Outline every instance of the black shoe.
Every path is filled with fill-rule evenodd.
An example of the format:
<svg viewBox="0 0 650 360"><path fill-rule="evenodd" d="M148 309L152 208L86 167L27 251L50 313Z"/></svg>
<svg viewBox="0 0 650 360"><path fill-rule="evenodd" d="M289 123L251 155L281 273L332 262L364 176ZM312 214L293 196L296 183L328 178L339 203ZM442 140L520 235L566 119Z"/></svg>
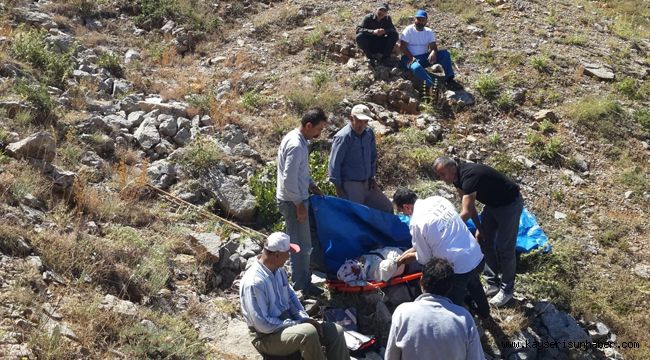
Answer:
<svg viewBox="0 0 650 360"><path fill-rule="evenodd" d="M457 82L452 78L446 81L446 88L453 91L463 90L464 88L462 85Z"/></svg>
<svg viewBox="0 0 650 360"><path fill-rule="evenodd" d="M308 297L317 297L323 294L324 290L312 284L310 284L304 289L302 291L303 294Z"/></svg>

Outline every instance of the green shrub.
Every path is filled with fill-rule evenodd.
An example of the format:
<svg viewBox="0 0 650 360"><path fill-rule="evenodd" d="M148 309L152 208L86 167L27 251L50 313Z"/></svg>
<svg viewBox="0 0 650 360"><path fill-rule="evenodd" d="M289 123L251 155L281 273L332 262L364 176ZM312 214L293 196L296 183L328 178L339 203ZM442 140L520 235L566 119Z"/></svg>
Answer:
<svg viewBox="0 0 650 360"><path fill-rule="evenodd" d="M258 110L259 106L263 103L264 97L256 91L252 90L243 94L240 99L240 102L243 107L250 111Z"/></svg>
<svg viewBox="0 0 650 360"><path fill-rule="evenodd" d="M620 93L631 99L642 99L649 95L645 93L645 89L639 85L635 79L630 77L627 77L615 84L616 90Z"/></svg>
<svg viewBox="0 0 650 360"><path fill-rule="evenodd" d="M290 108L297 114L302 115L307 110L315 106L319 106L326 112L332 111L341 101L343 97L341 91L327 84L324 88L319 91L310 87L304 88L295 88L289 91L286 95Z"/></svg>
<svg viewBox="0 0 650 360"><path fill-rule="evenodd" d="M14 92L28 102L37 110L31 114L27 113L29 120L35 121L39 124L47 125L55 118L53 112L54 106L54 102L47 91L46 87L40 84L35 85L31 85L24 82L18 82L14 87Z"/></svg>
<svg viewBox="0 0 650 360"><path fill-rule="evenodd" d="M225 158L225 154L223 152L215 142L208 138L198 137L188 146L187 146L180 156L173 161L183 166L188 170L196 174L204 172L210 169L210 168L223 162Z"/></svg>
<svg viewBox="0 0 650 360"><path fill-rule="evenodd" d="M193 95L189 95L186 99L188 104L204 111L209 111L210 109L211 100L212 100L211 96L204 94L191 94Z"/></svg>
<svg viewBox="0 0 650 360"><path fill-rule="evenodd" d="M575 121L577 126L584 128L602 137L612 140L622 137L624 133L621 128L624 124L624 111L618 102L606 98L588 97L567 106L567 115Z"/></svg>
<svg viewBox="0 0 650 360"><path fill-rule="evenodd" d="M634 113L633 117L636 122L637 123L641 126L646 133L646 136L650 135L650 110L646 109L642 109L644 110L638 110Z"/></svg>
<svg viewBox="0 0 650 360"><path fill-rule="evenodd" d="M531 66L539 72L541 73L545 73L549 72L551 68L550 65L550 60L548 57L541 55L537 55L539 56L533 56L531 59Z"/></svg>
<svg viewBox="0 0 650 360"><path fill-rule="evenodd" d="M317 71L313 74L312 81L316 89L320 89L329 81L330 77L329 72L324 68Z"/></svg>
<svg viewBox="0 0 650 360"><path fill-rule="evenodd" d="M496 99L500 92L501 88L500 81L493 75L490 74L486 75L481 75L474 85L479 94L488 100L492 100Z"/></svg>
<svg viewBox="0 0 650 360"><path fill-rule="evenodd" d="M117 77L123 77L123 71L122 67L120 63L120 57L116 54L112 52L106 52L102 53L97 61L98 66L107 70L113 75Z"/></svg>
<svg viewBox="0 0 650 360"><path fill-rule="evenodd" d="M493 168L511 178L513 178L523 169L523 165L518 161L514 159L506 153L500 152L490 157L486 162L493 167Z"/></svg>
<svg viewBox="0 0 650 360"><path fill-rule="evenodd" d="M497 97L494 102L495 106L501 110L503 111L507 111L512 109L515 105L514 101L511 95L511 94L504 92Z"/></svg>
<svg viewBox="0 0 650 360"><path fill-rule="evenodd" d="M557 165L562 164L564 148L560 138L554 137L548 140L537 134L528 134L528 140L530 147L530 153L532 157L553 165Z"/></svg>
<svg viewBox="0 0 650 360"><path fill-rule="evenodd" d="M305 39L305 43L310 46L314 46L320 44L324 39L327 29L322 25L317 25L316 28L306 35Z"/></svg>
<svg viewBox="0 0 650 360"><path fill-rule="evenodd" d="M44 30L33 29L25 30L21 26L15 36L12 48L14 55L18 58L29 63L43 73L45 82L50 85L57 86L61 86L72 71L74 67L74 63L72 59L72 51L65 54L59 54L50 49L49 45L44 41L48 33Z"/></svg>
<svg viewBox="0 0 650 360"><path fill-rule="evenodd" d="M556 130L555 126L550 120L546 119L539 124L539 130L542 134L547 135L556 132Z"/></svg>

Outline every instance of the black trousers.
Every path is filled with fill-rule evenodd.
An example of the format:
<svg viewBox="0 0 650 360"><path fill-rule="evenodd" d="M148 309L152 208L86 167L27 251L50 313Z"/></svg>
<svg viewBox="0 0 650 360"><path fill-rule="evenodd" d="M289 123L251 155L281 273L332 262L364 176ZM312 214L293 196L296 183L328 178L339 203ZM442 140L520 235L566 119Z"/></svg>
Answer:
<svg viewBox="0 0 650 360"><path fill-rule="evenodd" d="M377 54L378 53L385 57L390 55L398 39L398 34L395 32L388 33L383 36L376 36L370 33L364 32L356 34L356 41L358 45L362 50L366 56L366 57L371 58L373 54Z"/></svg>

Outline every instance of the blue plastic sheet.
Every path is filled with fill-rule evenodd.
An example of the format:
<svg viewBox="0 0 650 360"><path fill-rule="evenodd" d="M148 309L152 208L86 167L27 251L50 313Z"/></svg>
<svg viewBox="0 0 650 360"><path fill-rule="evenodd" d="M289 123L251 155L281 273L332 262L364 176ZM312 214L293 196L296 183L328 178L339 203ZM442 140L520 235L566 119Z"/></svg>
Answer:
<svg viewBox="0 0 650 360"><path fill-rule="evenodd" d="M393 246L405 249L411 247L411 237L408 226L408 218L387 213L339 198L328 196L310 196L310 205L318 238L324 253L325 264L329 273L335 274L346 259L353 259L364 254L373 249L388 246Z"/></svg>
<svg viewBox="0 0 650 360"><path fill-rule="evenodd" d="M535 249L542 248L546 252L551 251L551 246L548 242L548 238L537 222L535 216L531 214L528 210L524 208L520 217L517 241L516 244L516 251L519 253L528 253ZM477 228L471 219L467 221L467 226L473 234Z"/></svg>

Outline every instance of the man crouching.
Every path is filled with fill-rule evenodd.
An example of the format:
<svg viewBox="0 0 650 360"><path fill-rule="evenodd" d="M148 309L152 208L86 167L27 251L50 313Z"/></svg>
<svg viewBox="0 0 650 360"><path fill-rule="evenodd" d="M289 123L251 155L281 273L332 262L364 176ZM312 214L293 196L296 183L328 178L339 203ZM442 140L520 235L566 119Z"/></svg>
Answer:
<svg viewBox="0 0 650 360"><path fill-rule="evenodd" d="M288 234L277 232L270 235L258 260L246 271L241 281L240 293L241 311L249 327L254 334L253 345L260 353L276 356L285 356L299 352L304 360L340 360L350 359L341 327L335 324L326 322L320 323L309 317L289 283L284 265L289 258L290 252L298 253L301 249L298 245L290 243ZM324 354L321 346L325 346L327 355Z"/></svg>

